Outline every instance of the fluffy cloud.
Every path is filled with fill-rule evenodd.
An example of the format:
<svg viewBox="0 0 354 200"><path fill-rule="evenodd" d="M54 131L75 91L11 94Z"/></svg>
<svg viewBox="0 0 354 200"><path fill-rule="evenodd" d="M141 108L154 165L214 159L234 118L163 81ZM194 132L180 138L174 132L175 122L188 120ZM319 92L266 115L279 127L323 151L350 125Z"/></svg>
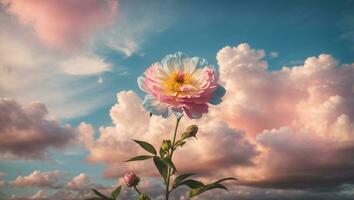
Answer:
<svg viewBox="0 0 354 200"><path fill-rule="evenodd" d="M75 177L71 180L68 182L67 186L69 189L76 190L80 190L84 188L87 188L87 184L88 185L90 181L88 176L86 174L82 173L79 174L79 175Z"/></svg>
<svg viewBox="0 0 354 200"><path fill-rule="evenodd" d="M278 71L266 71L267 63L262 59L265 54L263 50L255 50L245 43L235 47L225 47L218 52L217 57L222 79L228 92L225 97L224 102L219 109L224 111L220 116L232 126L244 129L248 135L255 138L262 152L258 158L253 173L258 175L246 180L255 185L260 185L264 187L279 187L306 188L326 186L331 185L336 186L346 183L352 183L354 173L350 155L354 153L353 137L354 129L354 92L353 88L354 72L354 65L341 65L330 55L323 54L317 57L311 57L306 59L303 66L285 67Z"/></svg>
<svg viewBox="0 0 354 200"><path fill-rule="evenodd" d="M3 158L39 159L44 159L49 149L54 148L60 149L64 147L69 143L75 139L76 135L75 129L68 126L61 126L58 122L47 117L48 112L44 104L38 103L32 103L23 107L13 99L4 98L0 98L0 153Z"/></svg>
<svg viewBox="0 0 354 200"><path fill-rule="evenodd" d="M236 199L249 200L285 200L283 199L290 200L329 200L334 199L349 200L353 198L353 194L344 194L339 192L331 191L333 190L328 190L320 192L312 191L308 191L292 189L281 189L263 188L259 188L243 186L237 186L233 187L228 186L231 192L227 192L223 190L215 190L212 192L207 192L195 198L197 200L209 199L232 200ZM344 187L341 189L345 189Z"/></svg>
<svg viewBox="0 0 354 200"><path fill-rule="evenodd" d="M61 61L59 65L63 72L72 75L89 75L101 73L111 70L111 66L108 64L104 62L104 60L96 56L79 56L65 60Z"/></svg>
<svg viewBox="0 0 354 200"><path fill-rule="evenodd" d="M19 176L13 181L9 182L10 185L14 187L42 187L57 188L59 187L58 182L59 178L63 175L62 174L59 170L53 171L43 172L39 170L35 170L30 174L26 176Z"/></svg>
<svg viewBox="0 0 354 200"><path fill-rule="evenodd" d="M51 0L42 0L31 2L24 0L0 0L6 7L8 12L17 16L20 22L33 28L40 39L49 46L57 48L75 48L79 45L88 40L92 33L96 30L112 24L118 8L118 4L117 1L111 0L91 0L80 2L73 0L65 0L61 1Z"/></svg>
<svg viewBox="0 0 354 200"><path fill-rule="evenodd" d="M354 165L352 157L354 153L354 90L353 86L354 74L354 64L341 64L331 56L324 54L306 59L303 65L283 68L279 70L270 71L264 58L266 54L264 50L252 49L247 43L232 47L225 47L218 52L217 59L221 76L221 81L227 92L221 104L210 108L210 112L199 120L182 120L180 130L184 130L188 125L195 124L199 126L198 140L192 139L180 151L176 151L175 160L179 173L188 172L197 172L201 179L208 180L223 176L234 176L241 180L239 184L244 186L229 185L230 193L213 192L204 194L200 199L268 199L349 199L353 197L353 189L346 189L354 180ZM161 186L156 178L157 173L151 161L126 163L122 161L138 154L146 154L131 139L147 140L156 146L164 139L169 139L174 126L174 118L165 119L154 116L150 117L141 106L141 100L135 92L126 91L117 93L117 103L111 108L110 113L113 125L99 128L99 136L95 138L94 129L90 124L81 123L79 127L80 140L90 152L87 161L91 163L103 163L106 167L104 173L105 177L112 178L121 177L126 171L134 171L140 176L150 176L141 181L141 188L152 193L157 200ZM67 191L59 191L48 198L61 195L73 199L81 195L89 195L85 189L92 184L86 174L80 174L66 184ZM134 191L123 191L123 196L127 198L135 197ZM33 112L32 116L42 116L41 111ZM185 194L183 188L178 194Z"/></svg>
<svg viewBox="0 0 354 200"><path fill-rule="evenodd" d="M34 187L40 189L34 194L23 196L19 196L14 194L10 199L26 200L33 199L41 200L52 199L74 200L77 199L86 199L93 196L91 189L89 189L93 187L99 190L108 195L116 186L116 185L106 187L92 182L86 173L81 173L69 180L68 179L67 173L61 172L57 170L55 171L51 171L43 172L39 170L35 170L30 174L26 176L18 176L15 180L7 182L9 183L6 185L12 188L27 187ZM47 191L49 188L50 192Z"/></svg>
<svg viewBox="0 0 354 200"><path fill-rule="evenodd" d="M171 131L174 125L174 120L166 120L162 118L153 116L151 119L141 106L141 99L133 91L121 92L117 94L118 103L111 108L110 115L116 127L100 127L100 136L94 143L92 129L88 124L82 124L80 129L83 135L84 140L90 151L88 161L94 163L102 162L107 164L107 168L105 172L105 177L117 177L121 176L128 170L132 170L138 173L152 176L156 175L156 171L146 170L153 166L151 162L144 163L134 162L123 165L123 161L139 153L144 154L131 139L136 138L149 141L156 146L160 143L162 138L167 139L171 137L170 129ZM197 144L187 144L184 150L175 153L176 162L181 173L185 171L189 170L203 174L212 171L221 173L227 169L233 170L235 165L242 167L252 165L252 158L256 156L258 152L253 144L245 138L245 134L241 131L230 128L223 122L211 116L202 120L190 122L186 120L182 120L181 127L181 131L189 125L193 123L198 124L200 131L198 134L198 140L192 140L188 142ZM194 162L185 162L186 159ZM219 153L222 148L224 153ZM237 145L237 149L233 148Z"/></svg>
<svg viewBox="0 0 354 200"><path fill-rule="evenodd" d="M247 44L241 44L235 47L225 47L218 52L217 57L222 83L228 92L219 106L211 108L209 113L200 120L192 121L182 119L181 130L192 124L197 124L200 128L198 140L192 140L181 150L176 152L175 162L180 172L192 171L199 173L205 180L221 176L237 176L241 185L274 188L275 193L280 192L279 198L288 198L298 192L300 199L308 194L319 199L326 196L307 192L319 191L324 188L335 190L342 190L341 185L353 183L354 174L351 156L354 152L353 138L354 128L354 87L354 64L341 64L330 55L322 54L317 57L308 57L302 66L284 67L279 70L269 71L267 62L263 59L266 54L264 50L253 49ZM150 118L141 106L141 99L132 91L117 93L118 103L111 108L110 115L114 126L100 127L98 139L93 139L93 128L88 124L82 124L82 138L90 152L87 161L94 163L106 163L105 176L111 178L120 176L127 171L134 171L141 175L155 176L157 172L149 170L152 166L151 162L122 163L123 161L136 154L145 154L130 139L135 138L146 140L157 146L162 139L170 138L174 123L174 119L164 119L154 116ZM229 199L233 199L239 190L234 187Z"/></svg>
<svg viewBox="0 0 354 200"><path fill-rule="evenodd" d="M29 30L25 29L3 11L4 7L0 5L0 23L3 25L0 32L0 73L0 93L2 97L11 97L22 103L28 103L34 101L44 102L56 118L72 118L85 115L101 106L105 103L108 95L98 84L86 76L94 76L105 72L111 70L111 65L99 56L93 53L89 50L74 54L60 51L51 51L41 47L40 43L36 41Z"/></svg>
<svg viewBox="0 0 354 200"><path fill-rule="evenodd" d="M348 184L353 183L354 173L353 169L354 164L351 160L354 150L354 146L352 142L340 142L316 136L314 132L302 131L295 131L288 127L284 127L277 129L267 130L256 136L259 143L265 147L267 152L262 155L261 162L266 164L261 168L265 168L266 173L264 178L256 182L255 185L266 187L272 186L278 188L306 188L319 189L322 187L336 187L346 183ZM271 163L266 163L267 161L271 161Z"/></svg>
<svg viewBox="0 0 354 200"><path fill-rule="evenodd" d="M73 191L77 191L81 193L82 194L89 194L90 192L90 188L94 187L95 188L104 188L103 186L93 183L90 179L88 175L84 173L80 173L80 174L74 177L67 183L66 188Z"/></svg>
<svg viewBox="0 0 354 200"><path fill-rule="evenodd" d="M45 191L41 190L40 189L37 193L30 197L30 199L36 199L37 200L42 199L46 199L47 197L47 193Z"/></svg>

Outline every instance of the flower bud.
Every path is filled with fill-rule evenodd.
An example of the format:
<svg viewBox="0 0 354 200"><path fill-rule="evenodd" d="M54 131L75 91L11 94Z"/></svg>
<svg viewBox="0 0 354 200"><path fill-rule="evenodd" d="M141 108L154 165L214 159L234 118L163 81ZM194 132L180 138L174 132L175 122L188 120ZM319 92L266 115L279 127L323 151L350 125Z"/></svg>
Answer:
<svg viewBox="0 0 354 200"><path fill-rule="evenodd" d="M190 137L196 137L196 135L198 131L198 126L196 125L191 125L191 127L190 125L182 135L181 138L183 140Z"/></svg>
<svg viewBox="0 0 354 200"><path fill-rule="evenodd" d="M163 140L162 147L163 150L167 152L167 150L168 152L171 147L171 141L169 140Z"/></svg>
<svg viewBox="0 0 354 200"><path fill-rule="evenodd" d="M132 187L137 186L140 181L140 178L135 175L137 174L133 173L126 173L124 177L124 181L128 187Z"/></svg>

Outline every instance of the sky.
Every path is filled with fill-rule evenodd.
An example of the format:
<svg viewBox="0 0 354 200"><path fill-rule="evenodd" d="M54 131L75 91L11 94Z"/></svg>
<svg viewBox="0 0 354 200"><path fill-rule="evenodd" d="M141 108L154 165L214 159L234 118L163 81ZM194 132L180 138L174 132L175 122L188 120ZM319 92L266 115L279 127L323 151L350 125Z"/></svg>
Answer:
<svg viewBox="0 0 354 200"><path fill-rule="evenodd" d="M130 139L136 138L148 141L157 146L164 139L170 138L174 122L173 116L166 119L156 116L150 118L141 105L145 93L138 88L136 80L150 65L161 60L167 55L180 51L192 56L203 57L220 72L220 83L225 87L226 93L221 104L210 107L209 112L198 120L182 119L181 130L191 124L199 125L198 140L192 140L179 152L175 154L175 163L180 172L195 172L200 180L211 181L221 177L233 176L239 178L239 183L228 183L229 192L214 190L195 199L247 200L280 199L284 200L319 199L354 199L354 1L348 0L283 1L279 0L262 1L230 0L213 1L209 0L153 0L149 1L129 0L32 0L0 0L0 199L83 199L91 195L89 188L94 187L106 192L123 181L120 177L131 170L143 178L139 187L157 199L161 199L162 185L151 163L124 163L123 161L141 152ZM172 199L185 199L186 187L174 192ZM123 193L124 199L135 199L135 192L125 188Z"/></svg>

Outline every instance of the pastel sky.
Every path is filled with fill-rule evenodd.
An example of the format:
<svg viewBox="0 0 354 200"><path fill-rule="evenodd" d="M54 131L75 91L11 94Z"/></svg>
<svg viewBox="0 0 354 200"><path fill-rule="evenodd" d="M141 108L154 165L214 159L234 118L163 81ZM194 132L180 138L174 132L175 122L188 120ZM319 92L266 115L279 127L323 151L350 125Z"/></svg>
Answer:
<svg viewBox="0 0 354 200"><path fill-rule="evenodd" d="M141 152L130 139L139 138L157 145L164 139L170 138L174 121L173 117L166 119L156 116L150 118L141 105L144 94L139 90L136 79L153 63L161 60L165 55L181 51L189 55L204 58L220 71L220 83L227 89L221 105L211 107L209 113L199 120L182 119L182 129L191 124L199 124L198 140L193 140L181 151L176 153L175 162L181 172L194 171L201 180L214 180L220 177L233 176L239 178L240 182L227 184L230 192L214 190L195 199L248 200L280 199L278 200L354 199L354 0L298 0L294 1L272 0L268 1L226 0L219 1L199 0L84 0L0 0L0 199L82 199L91 195L89 188L95 187L107 192L113 187L122 182L121 178L127 171L133 171L143 178L140 187L156 199L161 199L162 186L151 163L124 163L123 161ZM172 195L172 199L185 199L188 190L182 188ZM135 199L134 191L127 189L123 192L123 199Z"/></svg>

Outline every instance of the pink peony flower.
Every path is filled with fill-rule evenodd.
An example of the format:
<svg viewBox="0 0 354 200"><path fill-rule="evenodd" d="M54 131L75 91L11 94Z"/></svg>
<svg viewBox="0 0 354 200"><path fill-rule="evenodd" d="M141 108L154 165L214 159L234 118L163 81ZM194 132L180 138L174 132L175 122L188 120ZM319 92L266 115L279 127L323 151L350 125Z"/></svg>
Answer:
<svg viewBox="0 0 354 200"><path fill-rule="evenodd" d="M140 181L140 178L135 175L137 174L133 173L126 173L123 179L124 179L124 181L128 187L132 187L137 186Z"/></svg>
<svg viewBox="0 0 354 200"><path fill-rule="evenodd" d="M167 118L173 111L176 114L186 113L189 118L194 119L200 118L202 114L208 112L208 104L219 104L221 101L221 97L225 94L225 90L222 86L218 85L218 72L208 64L205 59L195 57L191 58L180 52L175 54L166 56L162 61L151 65L145 72L143 75L138 78L138 82L139 86L144 92L148 93L145 97L143 105L147 111L155 115L160 115Z"/></svg>

